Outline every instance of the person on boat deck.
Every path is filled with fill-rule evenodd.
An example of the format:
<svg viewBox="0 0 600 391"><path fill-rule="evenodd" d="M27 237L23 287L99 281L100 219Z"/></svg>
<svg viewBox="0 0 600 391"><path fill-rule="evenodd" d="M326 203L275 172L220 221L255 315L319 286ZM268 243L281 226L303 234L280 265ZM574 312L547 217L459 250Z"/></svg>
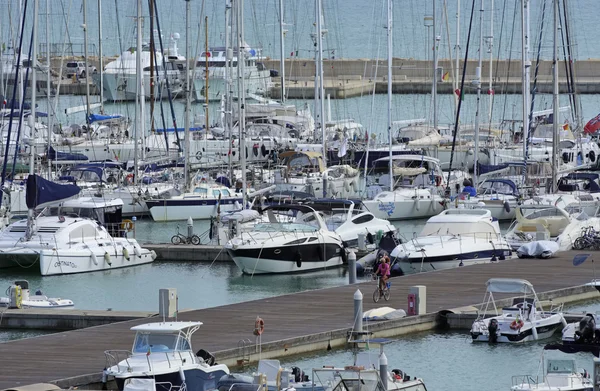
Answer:
<svg viewBox="0 0 600 391"><path fill-rule="evenodd" d="M376 274L376 275L380 276L379 284L379 288L381 292L386 286L390 273L390 259L388 255L384 255L377 269Z"/></svg>
<svg viewBox="0 0 600 391"><path fill-rule="evenodd" d="M467 193L470 195L468 196L474 197L477 195L477 191L476 190L473 186L472 181L469 179L465 179L463 182L464 189L463 187L463 193Z"/></svg>

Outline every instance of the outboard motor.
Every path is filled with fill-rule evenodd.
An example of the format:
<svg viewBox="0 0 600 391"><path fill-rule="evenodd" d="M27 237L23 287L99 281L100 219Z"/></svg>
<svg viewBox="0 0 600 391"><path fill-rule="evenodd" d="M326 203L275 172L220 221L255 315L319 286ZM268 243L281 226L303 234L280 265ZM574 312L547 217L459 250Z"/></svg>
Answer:
<svg viewBox="0 0 600 391"><path fill-rule="evenodd" d="M304 379L304 372L298 367L292 367L292 374L294 377L294 381L297 383L302 382Z"/></svg>
<svg viewBox="0 0 600 391"><path fill-rule="evenodd" d="M497 339L498 323L497 319L493 318L494 319L491 319L488 326L488 330L489 334L488 341L491 343L497 343Z"/></svg>
<svg viewBox="0 0 600 391"><path fill-rule="evenodd" d="M579 323L579 330L575 330L575 340L577 343L588 344L592 343L595 338L596 325L595 320L593 316L588 314L581 319Z"/></svg>

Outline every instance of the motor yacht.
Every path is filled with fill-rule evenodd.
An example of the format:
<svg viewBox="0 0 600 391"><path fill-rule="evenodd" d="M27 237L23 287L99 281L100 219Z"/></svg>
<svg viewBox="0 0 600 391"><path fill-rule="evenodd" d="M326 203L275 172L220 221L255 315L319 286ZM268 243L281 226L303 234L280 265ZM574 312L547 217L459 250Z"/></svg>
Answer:
<svg viewBox="0 0 600 391"><path fill-rule="evenodd" d="M545 373L541 376L537 375L520 375L512 377L512 384L511 391L592 391L594 387L590 374L584 369L577 369L575 360L571 359L548 359L542 358L542 367Z"/></svg>
<svg viewBox="0 0 600 391"><path fill-rule="evenodd" d="M236 264L244 274L258 274L304 272L326 268L341 266L345 259L345 250L342 239L339 234L328 229L324 220L313 206L291 204L291 205L268 206L263 213L267 214L269 222L254 225L251 232L243 232L226 243L225 248Z"/></svg>
<svg viewBox="0 0 600 391"><path fill-rule="evenodd" d="M483 306L478 317L474 322L470 331L473 342L504 343L519 343L548 338L552 336L557 329L568 326L562 312L562 304L548 311L544 311L533 287L529 281L521 279L497 278L487 280ZM498 295L507 294L513 296L512 305L501 308L500 314L499 312L494 294ZM495 313L490 316L491 310Z"/></svg>
<svg viewBox="0 0 600 391"><path fill-rule="evenodd" d="M392 273L398 275L437 270L501 260L512 255L511 249L507 241L503 239L497 219L493 219L489 210L479 209L450 209L428 219L420 234L395 247L391 252L392 266Z"/></svg>
<svg viewBox="0 0 600 391"><path fill-rule="evenodd" d="M515 211L520 202L518 189L515 183L508 179L488 179L479 185L475 194L472 194L464 190L454 198L454 200L448 204L451 207L460 208L481 209L485 209L490 211L493 218L500 221L505 220L512 220L515 216Z"/></svg>
<svg viewBox="0 0 600 391"><path fill-rule="evenodd" d="M105 270L133 266L153 262L156 257L155 252L142 248L135 239L127 238L127 232L133 228L133 222L121 219L123 203L121 199L106 200L102 198L84 197L69 200L81 191L77 186L55 184L36 175L30 175L27 179L27 206L34 211L34 218L13 222L0 233L0 268L15 267L29 268L38 263L41 275L45 276L50 275L69 274Z"/></svg>
<svg viewBox="0 0 600 391"><path fill-rule="evenodd" d="M131 328L136 334L131 351L113 350L105 351L106 365L106 375L114 377L119 391L138 390L154 390L158 391L173 390L203 391L216 388L216 381L230 372L225 364L215 364L213 355L201 349L194 354L192 344L192 336L202 324L201 322L166 321L138 325Z"/></svg>
<svg viewBox="0 0 600 391"><path fill-rule="evenodd" d="M579 206L569 205L566 209L556 205L533 204L531 205L521 205L516 208L516 219L509 229L506 235L507 240L513 249L518 249L521 245L538 240L553 240L559 244L559 251L566 251L571 249L576 239L581 236L584 228L593 227L596 231L600 230L600 218L596 217L591 217L581 210Z"/></svg>

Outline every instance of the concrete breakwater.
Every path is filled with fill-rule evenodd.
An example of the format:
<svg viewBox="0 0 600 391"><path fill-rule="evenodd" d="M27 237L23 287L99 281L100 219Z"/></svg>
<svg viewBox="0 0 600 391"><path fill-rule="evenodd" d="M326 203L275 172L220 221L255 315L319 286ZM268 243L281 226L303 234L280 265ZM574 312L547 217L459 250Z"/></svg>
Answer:
<svg viewBox="0 0 600 391"><path fill-rule="evenodd" d="M325 93L336 99L340 99L369 94L387 93L387 61L374 59L345 59L325 59L324 64L324 75ZM394 58L392 66L392 91L398 94L431 94L434 71L430 61L399 58ZM313 59L290 58L285 60L286 93L288 98L303 99L314 99L315 63ZM497 94L521 94L521 62L516 60L497 60L492 63L492 91ZM600 94L600 60L589 59L573 62L572 66L576 92L587 94ZM440 94L455 94L454 78L461 79L464 61L459 61L459 71L453 70L455 65L449 60L441 59L437 70L438 90ZM536 88L538 93L552 93L552 61L542 60L538 63L532 63L532 86L534 70L537 66L538 75ZM55 77L54 84L61 83L61 90L68 94L85 94L85 83ZM464 92L468 94L476 92L475 78L477 61L471 60L467 62ZM567 65L563 62L559 63L559 87L562 93L568 92L567 77ZM489 62L484 62L481 71L482 92L488 93L489 85ZM269 94L273 99L281 98L281 77L273 77L274 85ZM280 71L280 60L268 59L262 61L267 69ZM61 58L52 58L51 65L55 76L60 75ZM97 58L91 57L90 64L98 68L100 63ZM63 67L66 62L80 58L66 57L62 59ZM104 66L116 58L107 56L103 62ZM94 87L90 93L97 94L98 90Z"/></svg>

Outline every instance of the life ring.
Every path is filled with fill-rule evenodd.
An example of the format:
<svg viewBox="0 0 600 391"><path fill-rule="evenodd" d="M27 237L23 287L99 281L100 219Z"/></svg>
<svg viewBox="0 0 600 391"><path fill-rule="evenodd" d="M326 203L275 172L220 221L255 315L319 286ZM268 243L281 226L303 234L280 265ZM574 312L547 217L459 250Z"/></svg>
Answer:
<svg viewBox="0 0 600 391"><path fill-rule="evenodd" d="M522 328L524 324L524 322L520 319L516 319L510 324L510 328L513 330L518 330Z"/></svg>
<svg viewBox="0 0 600 391"><path fill-rule="evenodd" d="M196 160L199 162L202 160L202 151L197 151L195 155Z"/></svg>
<svg viewBox="0 0 600 391"><path fill-rule="evenodd" d="M257 317L255 323L254 335L259 336L264 332L265 326L263 319L259 317Z"/></svg>
<svg viewBox="0 0 600 391"><path fill-rule="evenodd" d="M132 220L131 220L126 219L121 222L121 229L122 229L128 232L132 231L134 227L134 224Z"/></svg>
<svg viewBox="0 0 600 391"><path fill-rule="evenodd" d="M134 174L128 174L125 179L128 184L133 184L134 180Z"/></svg>

